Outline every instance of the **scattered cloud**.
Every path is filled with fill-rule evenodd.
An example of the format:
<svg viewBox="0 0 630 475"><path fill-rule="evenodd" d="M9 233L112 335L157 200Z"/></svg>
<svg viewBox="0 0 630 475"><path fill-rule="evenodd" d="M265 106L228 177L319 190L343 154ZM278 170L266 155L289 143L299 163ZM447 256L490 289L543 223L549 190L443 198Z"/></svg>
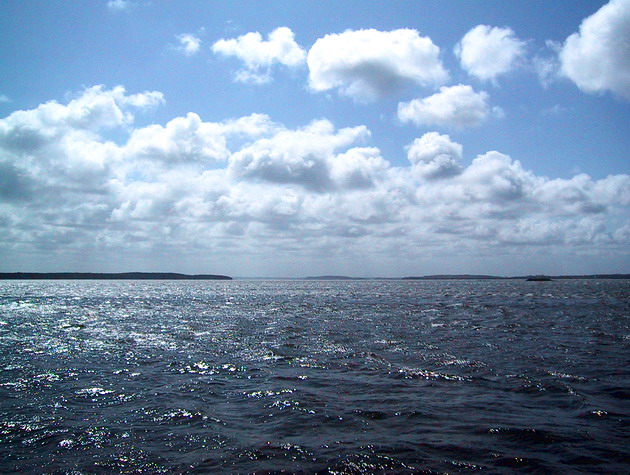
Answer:
<svg viewBox="0 0 630 475"><path fill-rule="evenodd" d="M476 93L471 86L461 84L449 87L445 86L440 88L440 92L423 99L415 99L409 102L401 102L398 106L398 119L403 122L413 122L416 126L430 125L456 128L475 127L480 125L489 117L492 112L488 104L488 94L483 91ZM495 108L494 113L501 116L502 112L499 108Z"/></svg>
<svg viewBox="0 0 630 475"><path fill-rule="evenodd" d="M96 249L113 257L125 252L211 253L214 259L235 255L263 257L271 252L314 257L384 255L405 260L436 250L452 253L471 247L512 255L533 251L542 245L578 251L626 255L629 238L630 175L614 175L597 181L582 173L569 179L540 177L509 156L493 150L479 155L466 165L463 147L448 136L430 131L406 147L410 166L395 167L370 143L371 133L364 125L337 129L329 120L318 120L299 128L288 128L261 114L209 123L193 112L165 123L134 128L134 114L165 101L159 92L128 94L122 86L111 89L98 86L87 89L66 104L49 101L34 109L14 112L0 121L0 237L18 256L41 250L78 251ZM111 127L128 133L128 139L117 145L100 134Z"/></svg>
<svg viewBox="0 0 630 475"><path fill-rule="evenodd" d="M565 41L559 54L561 73L572 81L583 91L590 93L609 91L630 101L630 0L612 0L591 16L583 20L578 33L571 34Z"/></svg>
<svg viewBox="0 0 630 475"><path fill-rule="evenodd" d="M560 64L556 57L550 56L537 56L532 59L532 64L542 86L546 88L558 79L560 71Z"/></svg>
<svg viewBox="0 0 630 475"><path fill-rule="evenodd" d="M237 71L234 79L239 82L247 82L261 84L271 81L270 69L275 64L281 64L287 67L292 68L301 66L305 60L306 53L295 41L293 32L288 27L278 27L270 33L267 40L263 40L260 32L251 32L234 39L221 39L213 44L212 49L214 53L226 56L233 56L245 63L245 68Z"/></svg>
<svg viewBox="0 0 630 475"><path fill-rule="evenodd" d="M117 11L121 11L126 9L130 7L132 3L128 0L110 0L107 2L107 6L110 10Z"/></svg>
<svg viewBox="0 0 630 475"><path fill-rule="evenodd" d="M570 108L562 106L558 104L548 108L543 109L540 111L541 115L548 116L560 116L566 113L571 110Z"/></svg>
<svg viewBox="0 0 630 475"><path fill-rule="evenodd" d="M410 84L433 87L443 84L448 80L448 74L439 58L440 50L429 38L420 36L416 30L402 29L391 31L369 30L348 30L339 34L329 34L317 40L308 52L309 84L313 91L324 91L335 89L342 95L350 97L358 101L370 101Z"/></svg>
<svg viewBox="0 0 630 475"><path fill-rule="evenodd" d="M494 80L498 76L513 70L519 59L525 57L526 43L516 37L511 28L502 28L485 25L478 25L465 34L461 41L455 47L454 52L459 59L463 69L480 80Z"/></svg>
<svg viewBox="0 0 630 475"><path fill-rule="evenodd" d="M0 103L6 103L11 102L11 100L8 96L4 95L0 95Z"/></svg>
<svg viewBox="0 0 630 475"><path fill-rule="evenodd" d="M192 56L199 52L201 45L201 39L194 35L186 33L187 34L181 34L177 36L178 44L176 48L182 53L187 56Z"/></svg>

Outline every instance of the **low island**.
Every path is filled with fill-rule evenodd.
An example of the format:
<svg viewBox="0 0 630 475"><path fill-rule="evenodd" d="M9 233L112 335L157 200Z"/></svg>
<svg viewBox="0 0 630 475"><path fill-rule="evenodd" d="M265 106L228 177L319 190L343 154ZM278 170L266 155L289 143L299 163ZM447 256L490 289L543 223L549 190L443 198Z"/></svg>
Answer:
<svg viewBox="0 0 630 475"><path fill-rule="evenodd" d="M176 273L144 272L110 273L59 272L53 273L41 273L16 272L12 273L0 273L0 280L232 280L232 277L222 275L202 274L192 275Z"/></svg>

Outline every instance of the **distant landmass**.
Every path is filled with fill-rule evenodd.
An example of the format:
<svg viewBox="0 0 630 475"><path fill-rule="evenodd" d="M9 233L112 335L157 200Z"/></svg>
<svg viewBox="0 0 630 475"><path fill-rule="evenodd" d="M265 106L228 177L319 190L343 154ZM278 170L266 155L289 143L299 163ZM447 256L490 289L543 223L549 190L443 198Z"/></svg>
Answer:
<svg viewBox="0 0 630 475"><path fill-rule="evenodd" d="M94 273L72 272L42 273L30 273L17 272L13 273L0 273L0 280L101 280L232 280L232 277L221 275L203 274L191 275L176 273L139 272L117 273Z"/></svg>
<svg viewBox="0 0 630 475"><path fill-rule="evenodd" d="M477 275L464 274L460 275L438 275L418 276L404 277L403 280L471 280L500 279L505 279L505 277L496 276L488 275Z"/></svg>
<svg viewBox="0 0 630 475"><path fill-rule="evenodd" d="M177 273L147 272L105 273L70 272L36 273L28 272L14 272L10 273L0 273L0 280L234 280L229 275L197 274L192 275ZM507 277L502 276L467 274L439 274L437 275L415 276L389 278L381 277L355 277L340 275L333 275L311 276L299 278L285 278L289 280L414 280L506 280L512 279L519 280L540 281L588 279L630 279L630 274L604 274L582 275L532 275ZM254 278L259 281L264 278Z"/></svg>
<svg viewBox="0 0 630 475"><path fill-rule="evenodd" d="M560 280L565 279L569 280L584 279L630 279L630 274L604 274L582 275L544 275L504 276L484 275L470 274L437 274L439 275L411 276L399 278L386 278L380 277L366 278L362 278L339 275L334 275L312 276L304 277L305 280L512 280L545 281Z"/></svg>
<svg viewBox="0 0 630 475"><path fill-rule="evenodd" d="M582 275L533 275L509 277L486 275L471 275L465 274L463 275L434 275L413 277L404 277L403 280L472 280L495 279L523 279L531 281L546 281L566 279L630 279L630 274L604 274Z"/></svg>

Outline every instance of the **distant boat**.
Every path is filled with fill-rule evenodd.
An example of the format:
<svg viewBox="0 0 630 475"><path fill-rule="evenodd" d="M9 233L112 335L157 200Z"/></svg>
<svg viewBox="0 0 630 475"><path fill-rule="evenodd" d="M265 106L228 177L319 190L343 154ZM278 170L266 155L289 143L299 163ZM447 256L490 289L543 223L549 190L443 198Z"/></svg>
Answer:
<svg viewBox="0 0 630 475"><path fill-rule="evenodd" d="M526 279L526 281L543 282L552 281L552 279L548 277L544 276L531 276Z"/></svg>

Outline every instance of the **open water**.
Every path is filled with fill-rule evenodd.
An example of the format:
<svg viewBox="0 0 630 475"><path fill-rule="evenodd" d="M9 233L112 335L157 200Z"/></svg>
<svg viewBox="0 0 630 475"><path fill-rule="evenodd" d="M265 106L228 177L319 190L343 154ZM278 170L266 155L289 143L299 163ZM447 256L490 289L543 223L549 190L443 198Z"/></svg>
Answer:
<svg viewBox="0 0 630 475"><path fill-rule="evenodd" d="M448 472L621 473L630 471L630 282L596 280L543 282L490 281L0 281L0 471L4 473L167 473L320 472L324 473L399 472Z"/></svg>

